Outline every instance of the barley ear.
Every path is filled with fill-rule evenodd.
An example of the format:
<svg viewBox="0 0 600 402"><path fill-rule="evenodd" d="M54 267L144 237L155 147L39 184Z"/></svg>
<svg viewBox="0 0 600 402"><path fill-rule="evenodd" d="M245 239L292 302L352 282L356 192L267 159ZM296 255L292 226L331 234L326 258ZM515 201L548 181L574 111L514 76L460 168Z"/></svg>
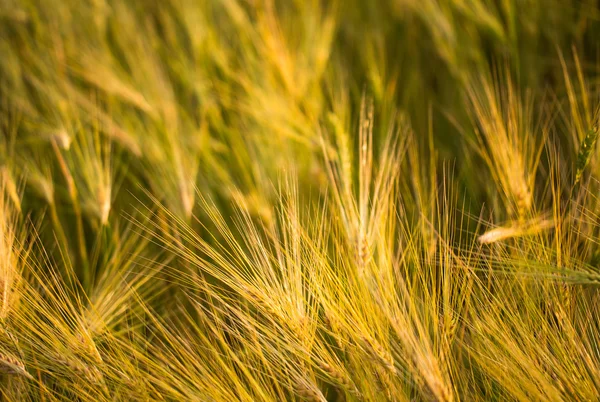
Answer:
<svg viewBox="0 0 600 402"><path fill-rule="evenodd" d="M6 374L19 375L29 379L33 379L33 377L27 372L23 363L17 358L13 356L6 354L0 353L0 372Z"/></svg>
<svg viewBox="0 0 600 402"><path fill-rule="evenodd" d="M598 136L599 127L596 125L590 130L589 130L586 136L583 140L581 144L577 159L576 174L574 184L574 188L578 185L582 177L583 173L590 161L593 153Z"/></svg>

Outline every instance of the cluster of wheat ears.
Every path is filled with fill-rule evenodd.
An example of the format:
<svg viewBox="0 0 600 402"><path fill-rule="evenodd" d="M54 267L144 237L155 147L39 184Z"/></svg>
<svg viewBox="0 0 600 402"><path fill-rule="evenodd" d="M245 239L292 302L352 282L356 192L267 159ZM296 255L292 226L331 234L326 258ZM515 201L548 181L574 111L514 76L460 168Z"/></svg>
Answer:
<svg viewBox="0 0 600 402"><path fill-rule="evenodd" d="M508 401L584 401L600 399L600 161L597 148L600 80L600 9L596 0L0 0L0 394L5 401Z"/></svg>

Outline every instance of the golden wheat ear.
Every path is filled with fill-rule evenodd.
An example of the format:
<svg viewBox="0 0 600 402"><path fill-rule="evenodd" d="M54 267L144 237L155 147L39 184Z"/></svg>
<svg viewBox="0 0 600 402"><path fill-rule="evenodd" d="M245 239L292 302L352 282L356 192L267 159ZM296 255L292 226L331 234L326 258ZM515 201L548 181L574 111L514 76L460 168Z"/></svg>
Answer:
<svg viewBox="0 0 600 402"><path fill-rule="evenodd" d="M502 226L491 229L478 237L478 241L483 244L490 244L513 238L532 235L554 227L554 220L543 216L539 216L534 218L526 220L521 220L510 222Z"/></svg>

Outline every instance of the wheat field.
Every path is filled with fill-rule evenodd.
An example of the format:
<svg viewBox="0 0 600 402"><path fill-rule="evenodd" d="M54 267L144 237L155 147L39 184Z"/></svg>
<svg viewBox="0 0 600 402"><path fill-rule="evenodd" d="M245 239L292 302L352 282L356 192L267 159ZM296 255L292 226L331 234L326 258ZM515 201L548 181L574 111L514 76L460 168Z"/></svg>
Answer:
<svg viewBox="0 0 600 402"><path fill-rule="evenodd" d="M0 0L0 393L5 401L278 401L591 401L600 399L600 161L597 144L600 114L600 3L591 0Z"/></svg>

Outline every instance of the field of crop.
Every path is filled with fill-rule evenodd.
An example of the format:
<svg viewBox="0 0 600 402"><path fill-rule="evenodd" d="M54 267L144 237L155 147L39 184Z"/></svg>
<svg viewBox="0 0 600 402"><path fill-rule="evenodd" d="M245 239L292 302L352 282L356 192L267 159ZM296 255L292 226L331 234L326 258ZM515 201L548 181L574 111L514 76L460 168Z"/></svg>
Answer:
<svg viewBox="0 0 600 402"><path fill-rule="evenodd" d="M5 401L204 401L208 402L301 401L589 401L600 399L600 155L600 3L591 0L0 0L0 395Z"/></svg>

